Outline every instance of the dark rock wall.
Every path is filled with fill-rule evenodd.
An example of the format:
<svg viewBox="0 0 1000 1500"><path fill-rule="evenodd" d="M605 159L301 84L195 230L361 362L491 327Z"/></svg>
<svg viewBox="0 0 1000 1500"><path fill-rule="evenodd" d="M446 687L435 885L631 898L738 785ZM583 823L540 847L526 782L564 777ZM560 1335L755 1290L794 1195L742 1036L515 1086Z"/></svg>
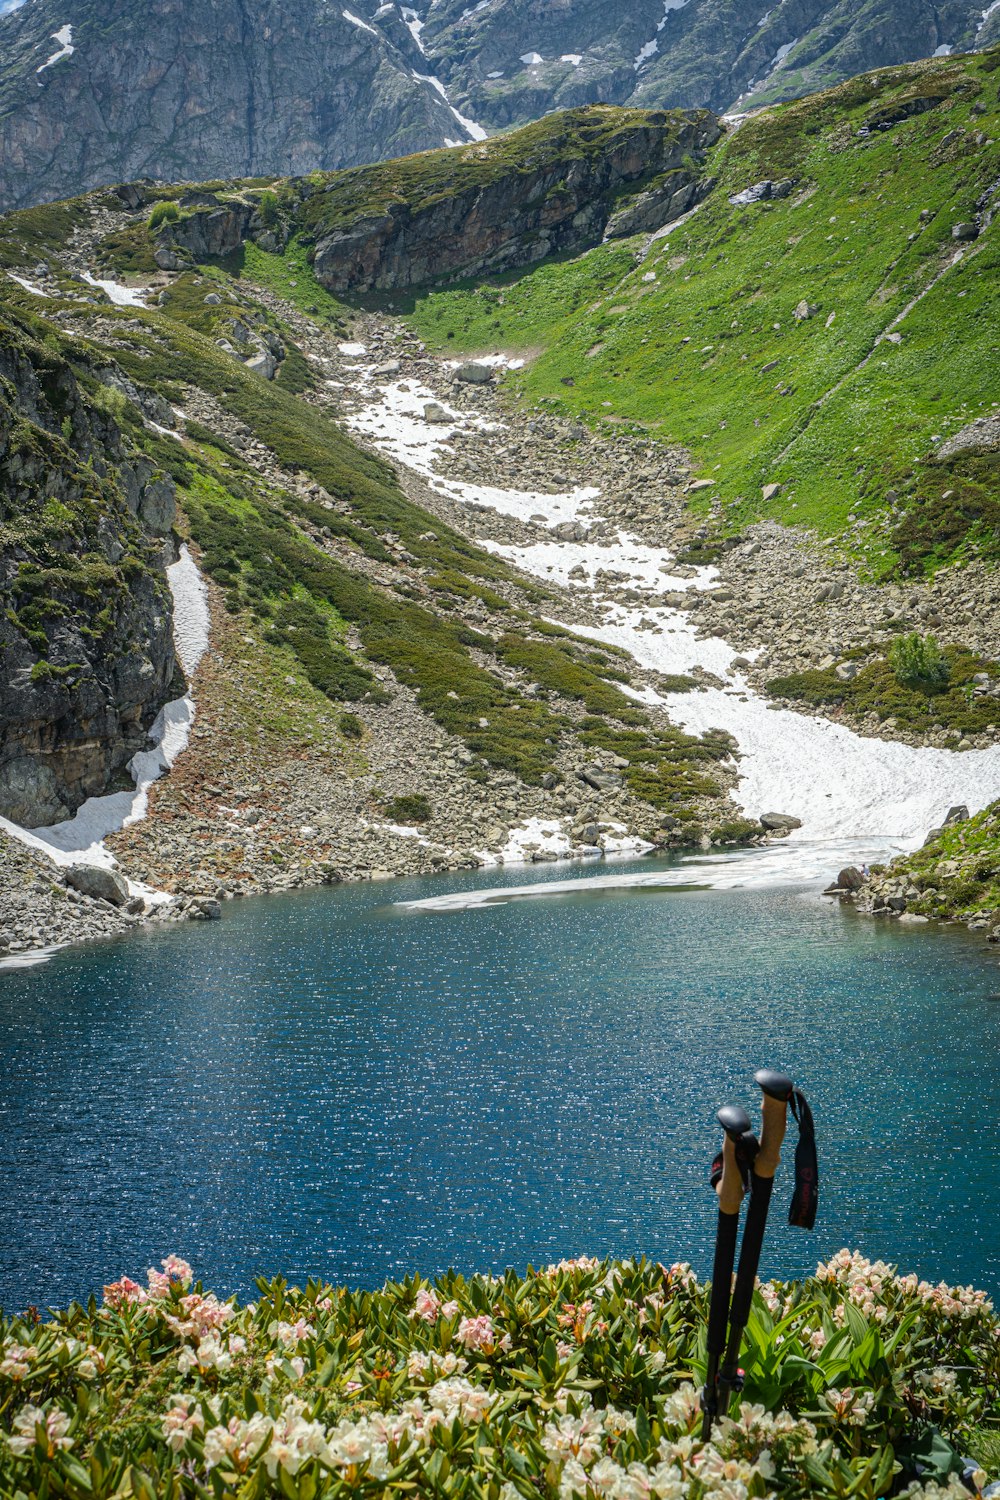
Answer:
<svg viewBox="0 0 1000 1500"><path fill-rule="evenodd" d="M36 344L24 331L0 322L0 814L31 828L67 818L89 796L103 793L146 739L146 732L169 693L175 670L171 601L163 567L173 551L168 535L174 514L174 484L145 457L133 452L97 389L87 392L69 363Z"/></svg>

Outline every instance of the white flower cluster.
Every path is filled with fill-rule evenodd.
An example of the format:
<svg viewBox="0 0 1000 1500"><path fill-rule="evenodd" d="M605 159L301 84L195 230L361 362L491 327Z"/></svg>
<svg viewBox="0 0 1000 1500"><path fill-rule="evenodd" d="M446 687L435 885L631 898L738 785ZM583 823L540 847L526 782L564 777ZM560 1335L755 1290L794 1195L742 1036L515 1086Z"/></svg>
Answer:
<svg viewBox="0 0 1000 1500"><path fill-rule="evenodd" d="M160 1425L165 1442L178 1454L190 1443L200 1448L206 1469L223 1465L245 1474L260 1456L271 1479L281 1470L293 1476L306 1463L314 1458L330 1471L358 1470L375 1479L383 1479L395 1463L429 1440L436 1427L450 1428L456 1419L465 1426L484 1421L497 1397L458 1376L436 1381L424 1395L407 1402L399 1413L373 1413L329 1427L311 1417L305 1400L288 1394L276 1416L258 1412L246 1419L233 1417L223 1421L220 1397L175 1396ZM206 1425L205 1409L218 1419L213 1425Z"/></svg>

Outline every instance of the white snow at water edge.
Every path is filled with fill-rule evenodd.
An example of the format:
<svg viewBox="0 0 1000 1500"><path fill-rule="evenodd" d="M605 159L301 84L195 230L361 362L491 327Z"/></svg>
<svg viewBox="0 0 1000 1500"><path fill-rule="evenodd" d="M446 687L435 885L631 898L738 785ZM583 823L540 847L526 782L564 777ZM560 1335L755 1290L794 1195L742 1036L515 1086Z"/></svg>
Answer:
<svg viewBox="0 0 1000 1500"><path fill-rule="evenodd" d="M670 555L621 532L614 543L543 541L527 548L485 544L534 576L582 588L605 615L601 625L573 627L576 633L625 648L639 665L664 675L686 674L700 666L720 678L722 686L661 697L650 688L636 695L644 702L666 706L672 720L695 734L717 727L733 735L740 749L735 804L752 817L771 810L801 817L803 829L770 850L697 862L705 883L806 880L831 876L842 863L883 858L916 846L954 803L965 803L975 812L1000 795L1000 746L960 753L866 738L828 720L770 707L732 666L737 650L719 637L700 638L685 612L662 605L657 594L712 587L716 570L701 568L691 580L670 575ZM351 425L453 497L527 520L535 518L551 526L569 520L592 524L600 510L599 490L587 486L554 496L448 479L451 426L423 420L423 405L434 393L411 383L374 391L372 401L350 419ZM599 570L626 573L630 586L651 591L649 602L626 606L603 597ZM570 570L582 569L582 578L569 579ZM516 842L528 842L522 830Z"/></svg>
<svg viewBox="0 0 1000 1500"><path fill-rule="evenodd" d="M51 55L40 67L36 69L36 73L40 73L73 54L76 49L72 44L73 26L68 24L51 34L53 39L60 44L59 50Z"/></svg>
<svg viewBox="0 0 1000 1500"><path fill-rule="evenodd" d="M88 799L73 817L55 825L28 831L0 817L0 827L29 847L47 854L61 867L85 862L113 869L116 860L102 842L107 835L142 819L147 813L149 787L167 771L187 745L195 712L194 698L189 695L165 704L149 732L150 747L134 755L128 767L136 789ZM188 677L192 676L209 642L209 618L207 589L186 546L181 548L180 559L167 570L174 603L174 636L176 653ZM158 894L130 881L130 890L156 900Z"/></svg>
<svg viewBox="0 0 1000 1500"><path fill-rule="evenodd" d="M89 285L104 292L112 303L119 306L147 307L144 298L150 293L148 288L130 288L116 281L96 279L88 270L82 273L82 280Z"/></svg>

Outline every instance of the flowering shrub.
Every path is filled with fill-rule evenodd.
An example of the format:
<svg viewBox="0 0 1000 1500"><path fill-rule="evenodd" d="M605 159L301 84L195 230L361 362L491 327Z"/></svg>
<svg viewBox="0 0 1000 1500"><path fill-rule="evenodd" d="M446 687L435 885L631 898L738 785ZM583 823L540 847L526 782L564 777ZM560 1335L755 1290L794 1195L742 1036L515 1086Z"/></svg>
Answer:
<svg viewBox="0 0 1000 1500"><path fill-rule="evenodd" d="M687 1267L577 1259L518 1276L405 1280L372 1292L260 1282L260 1299L243 1307L202 1290L183 1261L171 1256L141 1285L125 1277L105 1288L102 1305L74 1305L45 1323L29 1318L0 1321L0 1496L154 1500L282 1497L448 1497L457 1500L747 1500L752 1496L877 1498L891 1492L951 1500L968 1493L959 1482L908 1484L896 1454L917 1429L933 1424L959 1439L999 1411L1000 1327L988 1299L968 1288L933 1287L844 1250L803 1283L763 1284L756 1295L744 1348L746 1379L742 1402L701 1442L698 1386L703 1378L707 1292Z"/></svg>

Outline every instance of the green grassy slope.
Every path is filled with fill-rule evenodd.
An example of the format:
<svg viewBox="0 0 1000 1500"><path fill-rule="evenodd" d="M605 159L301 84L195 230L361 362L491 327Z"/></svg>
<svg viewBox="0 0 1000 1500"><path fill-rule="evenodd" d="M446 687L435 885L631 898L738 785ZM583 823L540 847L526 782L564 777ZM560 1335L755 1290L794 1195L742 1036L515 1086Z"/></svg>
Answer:
<svg viewBox="0 0 1000 1500"><path fill-rule="evenodd" d="M972 220L984 195L1000 180L998 52L972 58L939 60L869 75L829 92L757 115L715 149L708 165L719 185L695 215L643 254L644 240L600 247L585 256L484 286L430 291L413 307L413 322L433 346L467 349L501 346L543 351L517 381L522 394L592 421L609 414L690 446L701 474L726 506L730 529L765 514L849 536L882 571L899 564L912 570L961 554L975 544L998 556L997 468L987 461L954 461L942 469L926 463L935 440L1000 403L1000 314L996 297L1000 228L994 224L968 245L952 240L953 225ZM729 197L764 179L795 179L790 196L740 208ZM916 297L923 298L899 323L900 342L878 342ZM794 311L804 300L816 310L800 321ZM767 503L761 491L774 482L783 488Z"/></svg>
<svg viewBox="0 0 1000 1500"><path fill-rule="evenodd" d="M627 754L629 786L640 796L700 837L706 799L719 809L708 829L724 824L730 808L712 771L732 750L726 736L693 737L652 723L647 712L622 693L622 660L541 620L546 592L405 498L390 465L358 448L338 425L277 380L268 384L214 342L235 319L275 329L275 316L259 303L248 280L214 266L210 278L191 272L174 279L164 306L148 310L103 306L95 328L91 304L56 298L42 302L5 279L0 285L0 320L5 302L42 345L60 356L114 413L125 443L175 480L187 527L228 606L270 649L290 657L311 686L335 707L383 693L372 668L387 665L442 727L463 739L473 756L467 774L481 780L489 768L511 771L533 785L555 769L559 749L570 741ZM216 432L192 420L181 440L152 431L133 402L100 384L96 373L111 360L139 386L179 405L192 388L206 394L265 443L288 474L308 476L325 494L321 500L267 482ZM282 288L275 257L254 252L243 266ZM15 491L4 489L7 526L35 524ZM487 621L473 629L462 616L462 604L475 596L488 611ZM286 338L287 360L311 385L309 364ZM520 689L530 678L543 693L529 698ZM290 701L286 717L292 737L296 710ZM219 303L206 304L207 288L218 288ZM8 220L7 238L16 242L19 225ZM319 317L336 319L336 309L323 305ZM362 647L347 644L352 628Z"/></svg>

